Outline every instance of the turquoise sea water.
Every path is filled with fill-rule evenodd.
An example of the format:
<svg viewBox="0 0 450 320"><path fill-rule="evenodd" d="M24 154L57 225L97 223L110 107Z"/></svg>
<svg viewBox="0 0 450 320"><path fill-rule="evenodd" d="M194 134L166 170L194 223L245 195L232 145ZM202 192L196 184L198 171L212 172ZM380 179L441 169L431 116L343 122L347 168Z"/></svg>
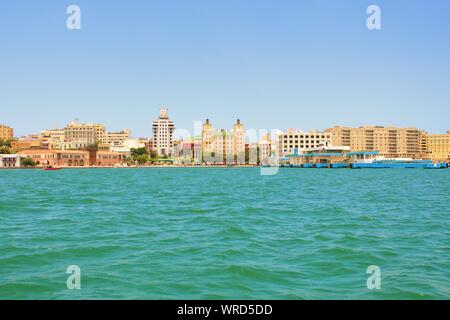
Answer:
<svg viewBox="0 0 450 320"><path fill-rule="evenodd" d="M276 176L260 176L258 168L150 168L146 169L78 169L55 171L27 170L0 170L0 299L266 299L450 299L450 170L413 170L281 169ZM368 290L366 268L375 264L381 268L382 289L377 292ZM66 269L70 264L81 267L81 290L68 290Z"/></svg>

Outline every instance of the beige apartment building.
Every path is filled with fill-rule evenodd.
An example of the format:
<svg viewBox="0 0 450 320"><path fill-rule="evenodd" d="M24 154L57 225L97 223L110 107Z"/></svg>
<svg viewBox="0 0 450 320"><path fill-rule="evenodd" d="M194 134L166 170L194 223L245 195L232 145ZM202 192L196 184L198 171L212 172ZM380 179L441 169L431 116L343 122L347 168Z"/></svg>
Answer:
<svg viewBox="0 0 450 320"><path fill-rule="evenodd" d="M216 131L212 125L209 119L206 119L206 122L203 124L202 129L201 139L202 153L202 158L203 158L207 157L212 155L211 154L215 152L215 146L214 142L215 142Z"/></svg>
<svg viewBox="0 0 450 320"><path fill-rule="evenodd" d="M68 124L64 130L65 134L64 140L67 142L80 142L87 144L94 144L98 142L104 143L105 139L106 129L104 125L98 124L82 124L77 121L73 121Z"/></svg>
<svg viewBox="0 0 450 320"><path fill-rule="evenodd" d="M54 141L54 142L63 141L65 140L65 130L63 129L52 129L48 130L44 130L40 132L40 137L43 139L48 139Z"/></svg>
<svg viewBox="0 0 450 320"><path fill-rule="evenodd" d="M331 141L331 134L326 132L314 131L305 131L297 129L290 129L286 132L281 132L278 136L278 154L281 156L285 156L290 154L294 154L296 149L299 151L303 151L306 149L317 148L321 146L326 146L330 145Z"/></svg>
<svg viewBox="0 0 450 320"><path fill-rule="evenodd" d="M427 145L429 156L432 160L439 161L450 161L450 130L445 134L431 134L427 135Z"/></svg>
<svg viewBox="0 0 450 320"><path fill-rule="evenodd" d="M403 128L376 126L364 126L357 128L337 126L324 131L331 136L331 145L336 146L346 146L350 147L351 151L379 151L381 155L390 158L422 158L424 150L423 141L423 132L416 128Z"/></svg>
<svg viewBox="0 0 450 320"><path fill-rule="evenodd" d="M217 164L245 164L245 128L239 118L231 131L229 130L222 129L218 131L214 129L208 118L202 128L202 140L201 144L202 148L202 156L203 162Z"/></svg>
<svg viewBox="0 0 450 320"><path fill-rule="evenodd" d="M85 149L95 144L102 150L108 150L114 147L121 147L126 140L130 139L130 130L126 129L121 131L113 132L106 132L105 126L101 124L84 124L77 121L72 121L64 129L54 129L41 131L38 138L45 143L41 143L41 148L47 149L66 150L74 150ZM42 145L46 145L43 148Z"/></svg>
<svg viewBox="0 0 450 320"><path fill-rule="evenodd" d="M121 131L111 132L109 132L105 134L105 140L104 142L111 145L111 147L123 147L125 142L126 141L131 139L131 132L129 129L125 129Z"/></svg>
<svg viewBox="0 0 450 320"><path fill-rule="evenodd" d="M12 140L14 135L13 128L10 127L2 124L0 124L0 139L3 140Z"/></svg>

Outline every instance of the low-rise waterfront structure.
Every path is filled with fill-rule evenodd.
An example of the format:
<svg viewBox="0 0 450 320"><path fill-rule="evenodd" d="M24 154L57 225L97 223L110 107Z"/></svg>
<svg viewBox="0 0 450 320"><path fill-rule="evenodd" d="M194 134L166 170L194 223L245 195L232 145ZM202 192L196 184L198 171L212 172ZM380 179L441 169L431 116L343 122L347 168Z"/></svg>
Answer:
<svg viewBox="0 0 450 320"><path fill-rule="evenodd" d="M445 134L429 134L427 137L427 147L429 154L430 158L434 161L446 161L446 162L450 161L450 130Z"/></svg>
<svg viewBox="0 0 450 320"><path fill-rule="evenodd" d="M20 154L0 154L0 166L4 168L10 168L21 167L22 164L21 163L25 156Z"/></svg>
<svg viewBox="0 0 450 320"><path fill-rule="evenodd" d="M33 159L37 166L44 166L67 167L73 167L71 166L80 167L89 166L89 151L67 150L23 150L22 154Z"/></svg>
<svg viewBox="0 0 450 320"><path fill-rule="evenodd" d="M100 166L107 167L119 165L123 164L125 160L125 155L121 153L117 152L107 151L90 151L89 154L89 165L94 166Z"/></svg>
<svg viewBox="0 0 450 320"><path fill-rule="evenodd" d="M324 164L326 165L338 163L343 163L347 161L347 155L350 151L350 147L344 146L321 146L319 147L306 149L304 150L295 150L294 155L288 155L290 165L291 164L297 165L306 164Z"/></svg>

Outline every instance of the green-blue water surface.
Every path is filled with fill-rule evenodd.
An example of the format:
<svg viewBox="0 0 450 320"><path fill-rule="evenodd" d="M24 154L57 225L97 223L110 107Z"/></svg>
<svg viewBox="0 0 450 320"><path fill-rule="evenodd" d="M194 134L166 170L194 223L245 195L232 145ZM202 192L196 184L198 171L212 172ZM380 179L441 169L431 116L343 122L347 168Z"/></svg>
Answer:
<svg viewBox="0 0 450 320"><path fill-rule="evenodd" d="M307 299L448 299L450 295L450 170L396 169L362 170L338 169L281 169L275 176L261 176L258 168L149 168L145 169L69 169L58 171L26 170L0 170L0 299ZM367 288L367 268L370 264L381 267L382 289L372 291ZM78 265L81 269L81 290L67 290L68 265Z"/></svg>

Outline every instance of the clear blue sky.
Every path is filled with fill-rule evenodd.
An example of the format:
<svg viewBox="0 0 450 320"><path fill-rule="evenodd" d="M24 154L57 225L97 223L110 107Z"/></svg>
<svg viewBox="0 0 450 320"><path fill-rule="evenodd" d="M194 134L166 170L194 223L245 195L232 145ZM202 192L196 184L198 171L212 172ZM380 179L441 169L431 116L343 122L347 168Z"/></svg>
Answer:
<svg viewBox="0 0 450 320"><path fill-rule="evenodd" d="M17 135L33 133L46 128L61 127L74 118L84 122L102 122L111 130L130 128L135 136L151 136L150 123L157 115L159 106L167 106L177 127L192 129L194 120L210 118L215 126L229 128L238 116L247 127L259 129L286 128L321 129L336 125L360 126L365 124L413 126L433 132L443 132L450 128L450 0L385 1L345 0L328 1L274 0L195 0L189 1L149 0L135 1L78 0L68 1L46 0L4 1L0 7L0 122L14 126ZM371 4L380 5L382 12L382 31L369 31L366 27L366 8ZM77 31L66 30L66 7L75 3L81 7L82 30Z"/></svg>

